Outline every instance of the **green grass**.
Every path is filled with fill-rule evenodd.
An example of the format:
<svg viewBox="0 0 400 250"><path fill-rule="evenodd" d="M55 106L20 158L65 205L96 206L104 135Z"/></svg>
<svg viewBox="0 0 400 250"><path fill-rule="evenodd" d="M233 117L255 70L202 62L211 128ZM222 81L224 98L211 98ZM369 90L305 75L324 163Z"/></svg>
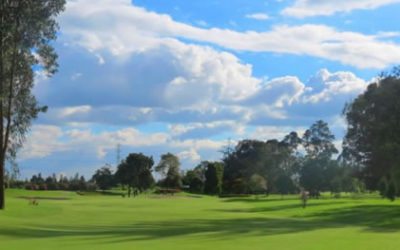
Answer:
<svg viewBox="0 0 400 250"><path fill-rule="evenodd" d="M179 195L174 197L149 195L131 199L114 196L90 195L81 196L70 192L39 192L19 190L7 190L7 210L0 212L0 239L1 249L54 249L58 250L67 249L144 249L161 250L176 249L214 249L218 250L253 249L280 249L341 249L375 249L400 249L400 202L391 202L374 196L362 199L351 198L310 200L307 208L303 210L297 197L287 197L283 200L278 196L263 197L258 199L254 197L244 198L231 198L219 199L214 197ZM28 201L20 196L31 196L56 198L63 197L64 200L42 199L37 206L28 205Z"/></svg>

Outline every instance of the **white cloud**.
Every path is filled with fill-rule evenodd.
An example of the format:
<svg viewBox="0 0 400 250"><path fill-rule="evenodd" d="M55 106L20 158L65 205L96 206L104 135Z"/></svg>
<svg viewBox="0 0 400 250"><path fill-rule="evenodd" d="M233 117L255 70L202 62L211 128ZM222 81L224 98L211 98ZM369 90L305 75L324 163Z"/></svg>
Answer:
<svg viewBox="0 0 400 250"><path fill-rule="evenodd" d="M252 13L254 14L250 14L246 15L246 18L258 20L262 21L267 20L270 18L267 14L263 13Z"/></svg>
<svg viewBox="0 0 400 250"><path fill-rule="evenodd" d="M82 105L84 106L68 107L62 108L62 110L59 110L59 115L61 118L76 115L89 113L91 110L92 109L91 106L87 105Z"/></svg>
<svg viewBox="0 0 400 250"><path fill-rule="evenodd" d="M296 77L292 76L285 76L272 79L268 81L263 84L264 85L257 93L247 100L248 103L259 104L268 104L274 107L278 108L282 108L286 106L290 106L300 98L306 90L306 86Z"/></svg>
<svg viewBox="0 0 400 250"><path fill-rule="evenodd" d="M181 159L184 160L189 160L193 162L199 162L201 159L201 157L196 150L192 148L192 149L180 152L176 155Z"/></svg>
<svg viewBox="0 0 400 250"><path fill-rule="evenodd" d="M304 100L306 102L317 103L323 101L330 101L334 97L338 95L354 94L358 94L365 90L367 86L367 82L363 79L359 78L350 72L339 72L331 73L326 69L322 69L313 77L309 81L310 84L323 86L323 90L318 93L313 94L305 97Z"/></svg>
<svg viewBox="0 0 400 250"><path fill-rule="evenodd" d="M333 0L296 0L293 5L284 9L282 13L285 15L301 18L312 16L327 16L332 15L339 12L348 12L359 9L361 10L374 9L387 5L398 3L400 2L400 0Z"/></svg>
<svg viewBox="0 0 400 250"><path fill-rule="evenodd" d="M162 45L177 46L176 39L183 38L212 43L230 49L241 51L286 53L298 55L307 55L340 62L347 65L351 65L360 68L384 68L392 64L400 62L400 45L384 40L373 35L365 35L360 33L339 31L331 27L323 25L276 26L271 30L264 32L257 32L253 31L241 32L227 29L211 28L207 29L195 27L190 25L175 21L168 15L160 14L132 5L130 0L99 0L94 7L91 0L71 0L67 6L67 10L61 19L62 30L64 35L63 39L67 40L72 44L77 44L86 48L94 53L99 54L106 51L121 59L132 53L142 52Z"/></svg>
<svg viewBox="0 0 400 250"><path fill-rule="evenodd" d="M252 139L263 140L267 140L276 139L281 140L292 131L297 132L297 134L301 137L307 128L299 126L300 127L286 126L258 126L255 130L255 131L251 133L250 138Z"/></svg>
<svg viewBox="0 0 400 250"><path fill-rule="evenodd" d="M50 155L55 152L61 152L67 150L67 146L59 140L63 134L62 129L56 126L44 125L35 125L32 129L27 139L27 141L19 154L19 159L28 160L26 159L44 158Z"/></svg>

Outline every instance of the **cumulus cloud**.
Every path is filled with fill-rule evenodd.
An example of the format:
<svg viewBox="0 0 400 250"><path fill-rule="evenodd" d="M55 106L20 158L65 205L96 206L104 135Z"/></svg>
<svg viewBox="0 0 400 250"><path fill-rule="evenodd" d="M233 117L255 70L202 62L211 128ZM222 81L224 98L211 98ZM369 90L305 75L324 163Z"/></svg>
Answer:
<svg viewBox="0 0 400 250"><path fill-rule="evenodd" d="M399 0L334 0L336 1L328 0L321 0L317 1L313 0L296 0L293 5L288 7L284 9L282 13L285 15L301 18L312 16L327 16L332 15L339 12L349 12L353 10L363 9L365 10L378 8L382 6L398 3L400 2Z"/></svg>
<svg viewBox="0 0 400 250"><path fill-rule="evenodd" d="M358 94L365 90L367 83L366 81L356 76L350 72L339 72L331 73L326 69L322 69L313 77L309 81L309 85L315 86L318 85L322 86L324 88L318 93L312 94L304 98L304 101L307 102L317 103L323 101L325 102L331 100L334 96L341 95L354 94Z"/></svg>
<svg viewBox="0 0 400 250"><path fill-rule="evenodd" d="M189 45L176 41L168 45L163 46L130 56L123 64L111 58L105 67L96 63L96 59L82 55L79 51L75 54L70 52L65 57L61 54L62 60L69 62L76 60L75 57L81 57L80 61L75 64L65 63L65 67L50 81L43 81L36 84L35 92L39 99L57 106L85 106L124 105L140 107L182 107L180 106L203 108L208 107L213 103L234 103L247 98L257 92L260 85L261 80L252 76L252 66L241 62L237 57L230 53L217 51L209 47ZM67 76L79 66L83 72L80 77L71 82ZM57 82L57 88L52 88L52 82Z"/></svg>
<svg viewBox="0 0 400 250"><path fill-rule="evenodd" d="M270 31L258 32L253 31L241 32L227 29L213 28L206 29L175 21L170 16L149 11L134 5L128 0L99 0L94 7L91 0L70 0L67 6L67 10L60 20L63 30L63 38L67 43L80 45L97 55L107 52L123 60L126 56L132 53L145 51L149 49L172 43L181 38L210 43L226 48L241 51L286 53L298 55L307 55L339 62L360 68L383 68L400 61L400 45L380 39L373 35L365 35L360 33L340 31L326 25L275 26ZM304 1L304 5L313 1ZM340 6L336 2L330 5ZM360 1L350 1L354 3Z"/></svg>
<svg viewBox="0 0 400 250"><path fill-rule="evenodd" d="M44 158L50 155L55 152L60 152L64 151L68 149L67 145L66 145L60 140L63 134L62 128L56 126L46 125L36 125L32 130L24 146L19 154L19 159L28 160L26 159Z"/></svg>
<svg viewBox="0 0 400 250"><path fill-rule="evenodd" d="M269 104L277 108L282 108L285 106L291 105L295 102L299 100L300 96L305 92L306 86L297 77L293 76L285 76L272 79L264 83L264 85L257 93L247 100L248 103L255 104Z"/></svg>

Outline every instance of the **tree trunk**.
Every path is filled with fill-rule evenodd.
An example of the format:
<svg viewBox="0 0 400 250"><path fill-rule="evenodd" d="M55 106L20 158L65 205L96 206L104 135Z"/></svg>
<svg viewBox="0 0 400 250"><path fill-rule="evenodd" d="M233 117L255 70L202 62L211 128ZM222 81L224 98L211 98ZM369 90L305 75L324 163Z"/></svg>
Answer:
<svg viewBox="0 0 400 250"><path fill-rule="evenodd" d="M3 47L4 43L3 39L4 39L3 29L4 25L4 1L1 1L0 8L0 64L0 98L1 96L0 105L0 148L2 149L3 148L4 138L4 134L3 111L3 100L4 90L3 86L5 82L4 75L4 58ZM3 210L5 206L5 194L4 177L5 167L4 161L4 157L0 157L0 210ZM0 152L0 155L2 155L2 152Z"/></svg>
<svg viewBox="0 0 400 250"><path fill-rule="evenodd" d="M4 160L1 160L0 165L0 210L3 210L5 207L5 194L4 171Z"/></svg>

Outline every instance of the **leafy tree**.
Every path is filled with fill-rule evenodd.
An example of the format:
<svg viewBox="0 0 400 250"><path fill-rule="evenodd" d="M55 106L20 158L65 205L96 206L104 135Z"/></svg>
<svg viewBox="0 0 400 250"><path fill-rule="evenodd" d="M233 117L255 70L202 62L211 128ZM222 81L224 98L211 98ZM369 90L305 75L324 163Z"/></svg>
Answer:
<svg viewBox="0 0 400 250"><path fill-rule="evenodd" d="M334 145L333 142L335 138L331 132L327 123L321 120L316 122L307 130L305 132L302 139L302 143L307 153L307 157L312 158L322 157L325 158L331 158L335 154L339 152Z"/></svg>
<svg viewBox="0 0 400 250"><path fill-rule="evenodd" d="M203 193L204 189L205 176L205 172L207 164L207 162L203 162L197 166L192 170L188 170L185 174L182 180L183 184L189 186L189 191L195 193Z"/></svg>
<svg viewBox="0 0 400 250"><path fill-rule="evenodd" d="M208 162L205 173L205 179L204 192L207 194L221 194L222 192L222 183L224 167L223 163L219 162Z"/></svg>
<svg viewBox="0 0 400 250"><path fill-rule="evenodd" d="M392 71L394 72L382 76L373 83L369 85L366 91L360 95L351 103L346 106L343 112L348 124L347 131L343 144L343 155L348 162L355 165L359 168L358 176L365 181L368 189L373 190L380 189L383 196L392 199L400 195L400 97L400 80L399 67Z"/></svg>
<svg viewBox="0 0 400 250"><path fill-rule="evenodd" d="M156 172L160 173L164 178L161 182L163 186L170 188L179 188L182 186L182 182L180 172L180 165L179 158L171 153L167 153L167 154L162 155L159 164L155 167Z"/></svg>
<svg viewBox="0 0 400 250"><path fill-rule="evenodd" d="M118 167L117 171L115 176L120 183L128 186L128 196L130 196L132 189L136 189L140 191L143 191L150 188L154 183L154 179L152 175L152 168L154 164L153 158L145 155L141 153L130 153L124 161L122 161Z"/></svg>
<svg viewBox="0 0 400 250"><path fill-rule="evenodd" d="M114 186L115 181L114 180L114 176L111 169L109 165L107 165L97 170L96 171L92 178L92 179L98 186L101 190L105 190L109 189Z"/></svg>
<svg viewBox="0 0 400 250"><path fill-rule="evenodd" d="M56 38L58 26L56 21L56 17L64 8L65 0L2 0L0 4L0 114L1 121L0 124L0 209L4 209L5 204L4 193L4 184L5 160L15 158L17 149L21 147L32 120L37 117L38 113L47 109L39 106L31 91L33 87L34 77L34 68L38 68L49 75L49 76L56 72L57 66L56 60L57 56L50 42Z"/></svg>
<svg viewBox="0 0 400 250"><path fill-rule="evenodd" d="M257 173L262 176L267 176L266 170L267 150L266 142L255 140L244 140L239 142L234 149L230 154L226 154L224 160L223 158L225 168L224 169L224 192L231 193L244 193L249 192L248 187L249 187L248 183L252 175Z"/></svg>
<svg viewBox="0 0 400 250"><path fill-rule="evenodd" d="M320 120L315 123L307 130L305 132L302 139L302 143L307 153L301 164L300 175L300 183L302 187L310 191L310 196L318 197L321 190L329 189L328 181L332 176L327 175L329 166L336 163L332 160L332 156L338 152L333 143L335 138L329 129L328 124Z"/></svg>
<svg viewBox="0 0 400 250"><path fill-rule="evenodd" d="M274 140L270 140L265 142L254 140L246 140L240 141L232 152L224 158L225 167L224 174L224 191L229 193L244 193L253 192L249 189L251 177L255 174L262 176L267 181L267 192L277 192L276 184L277 178L283 173L290 175L294 174L296 163L297 162L295 153L300 140L295 132L293 132L282 141Z"/></svg>

